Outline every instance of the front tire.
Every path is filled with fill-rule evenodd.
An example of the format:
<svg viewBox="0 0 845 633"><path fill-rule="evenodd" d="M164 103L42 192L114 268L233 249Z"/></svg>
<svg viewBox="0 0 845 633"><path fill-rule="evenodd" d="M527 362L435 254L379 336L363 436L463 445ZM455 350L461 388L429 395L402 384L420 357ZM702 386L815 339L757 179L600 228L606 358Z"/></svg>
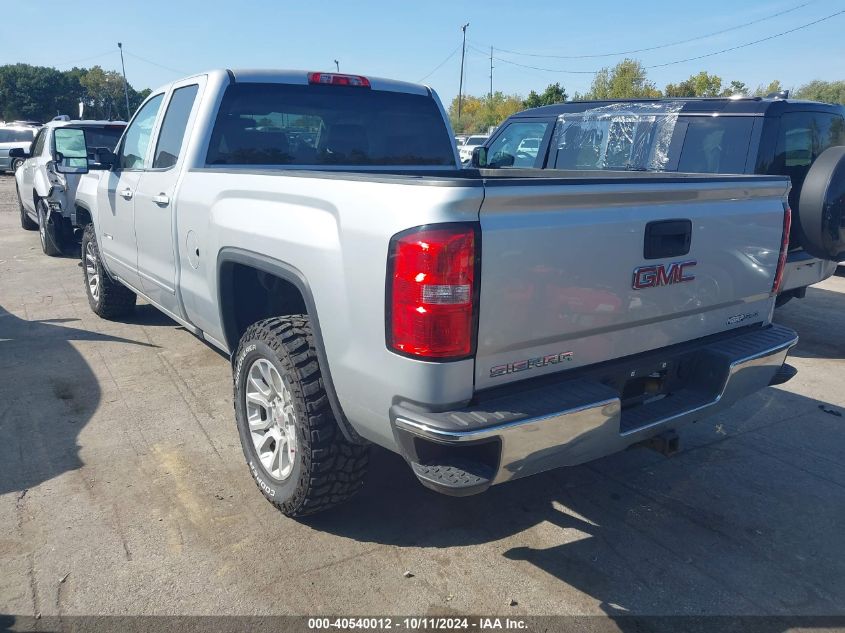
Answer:
<svg viewBox="0 0 845 633"><path fill-rule="evenodd" d="M26 211L22 202L19 189L16 182L16 192L18 199L21 227L25 230L30 230L30 231L38 229L38 223L31 220Z"/></svg>
<svg viewBox="0 0 845 633"><path fill-rule="evenodd" d="M102 263L97 243L93 224L88 224L84 229L81 246L83 270L86 292L90 306L93 312L104 319L115 319L131 313L134 309L136 301L136 294L109 276Z"/></svg>
<svg viewBox="0 0 845 633"><path fill-rule="evenodd" d="M10 165L12 173L16 172L23 164L24 163L24 159L18 158L12 160L11 165Z"/></svg>
<svg viewBox="0 0 845 633"><path fill-rule="evenodd" d="M368 446L350 442L344 437L332 412L322 379L309 320L305 314L263 320L250 326L242 337L235 357L234 392L237 425L244 454L254 480L266 499L288 517L298 517L324 511L352 497L362 486L368 463Z"/></svg>
<svg viewBox="0 0 845 633"><path fill-rule="evenodd" d="M45 200L39 199L36 205L38 216L38 226L42 251L49 256L58 256L63 254L64 236L63 218L49 212L49 208Z"/></svg>

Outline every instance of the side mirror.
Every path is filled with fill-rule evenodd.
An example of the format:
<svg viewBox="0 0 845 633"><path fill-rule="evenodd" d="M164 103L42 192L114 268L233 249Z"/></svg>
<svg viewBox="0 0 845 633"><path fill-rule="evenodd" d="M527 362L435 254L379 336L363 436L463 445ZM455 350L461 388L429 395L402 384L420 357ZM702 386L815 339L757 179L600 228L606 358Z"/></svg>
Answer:
<svg viewBox="0 0 845 633"><path fill-rule="evenodd" d="M29 158L30 154L26 150L22 148L12 148L9 152L9 157L14 158Z"/></svg>
<svg viewBox="0 0 845 633"><path fill-rule="evenodd" d="M482 168L487 166L487 148L481 146L474 148L472 155L471 162L471 166L477 168Z"/></svg>
<svg viewBox="0 0 845 633"><path fill-rule="evenodd" d="M72 128L56 128L54 135L56 172L70 174L81 174L89 172L84 130Z"/></svg>

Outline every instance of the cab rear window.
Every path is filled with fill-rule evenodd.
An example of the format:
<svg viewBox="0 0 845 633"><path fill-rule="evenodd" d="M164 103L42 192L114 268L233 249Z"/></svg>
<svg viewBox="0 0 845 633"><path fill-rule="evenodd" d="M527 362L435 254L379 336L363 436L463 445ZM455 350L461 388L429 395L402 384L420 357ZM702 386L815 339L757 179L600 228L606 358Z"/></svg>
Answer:
<svg viewBox="0 0 845 633"><path fill-rule="evenodd" d="M436 102L428 96L374 90L366 88L331 85L297 85L258 83L238 83L227 87L211 136L207 158L208 165L274 165L395 166L454 165L454 156L451 139Z"/></svg>

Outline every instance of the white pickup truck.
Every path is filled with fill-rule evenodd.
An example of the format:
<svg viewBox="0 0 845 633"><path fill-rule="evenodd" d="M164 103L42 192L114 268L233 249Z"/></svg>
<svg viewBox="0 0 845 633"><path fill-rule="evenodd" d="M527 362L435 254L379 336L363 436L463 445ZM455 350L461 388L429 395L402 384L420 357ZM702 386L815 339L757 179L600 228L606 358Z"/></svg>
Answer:
<svg viewBox="0 0 845 633"><path fill-rule="evenodd" d="M795 371L783 363L797 335L770 322L784 261L790 218L787 177L461 169L448 120L437 96L426 86L338 73L220 70L190 77L155 90L135 114L114 154L102 151L77 190L77 216L91 214L83 238L84 280L92 310L103 317L121 318L140 296L231 357L237 425L249 470L266 498L289 516L308 514L341 502L359 489L366 469L369 443L401 453L423 485L444 493L464 496L521 476L594 459L657 437L667 451L677 444L668 431L723 409L741 397L790 378Z"/></svg>

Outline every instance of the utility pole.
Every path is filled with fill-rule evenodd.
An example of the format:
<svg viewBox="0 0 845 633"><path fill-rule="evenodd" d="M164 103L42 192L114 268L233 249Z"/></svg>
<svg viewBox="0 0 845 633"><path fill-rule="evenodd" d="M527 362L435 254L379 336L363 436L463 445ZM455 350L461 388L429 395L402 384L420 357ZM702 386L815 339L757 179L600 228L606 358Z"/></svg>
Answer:
<svg viewBox="0 0 845 633"><path fill-rule="evenodd" d="M126 78L124 59L122 47L122 43L118 41L118 46L120 50L121 61L124 83L124 88L126 104L127 114L127 121L131 120L131 115L129 102L128 85Z"/></svg>
<svg viewBox="0 0 845 633"><path fill-rule="evenodd" d="M490 86L489 97L492 101L493 89L493 47L491 44L490 51Z"/></svg>
<svg viewBox="0 0 845 633"><path fill-rule="evenodd" d="M466 30L470 23L467 23L461 26L463 37L460 77L458 101L458 122L460 122L462 105L462 89L464 73L465 46L466 40Z"/></svg>
<svg viewBox="0 0 845 633"><path fill-rule="evenodd" d="M336 63L336 69L338 73L339 71L339 62L336 58L334 61L335 65Z"/></svg>

